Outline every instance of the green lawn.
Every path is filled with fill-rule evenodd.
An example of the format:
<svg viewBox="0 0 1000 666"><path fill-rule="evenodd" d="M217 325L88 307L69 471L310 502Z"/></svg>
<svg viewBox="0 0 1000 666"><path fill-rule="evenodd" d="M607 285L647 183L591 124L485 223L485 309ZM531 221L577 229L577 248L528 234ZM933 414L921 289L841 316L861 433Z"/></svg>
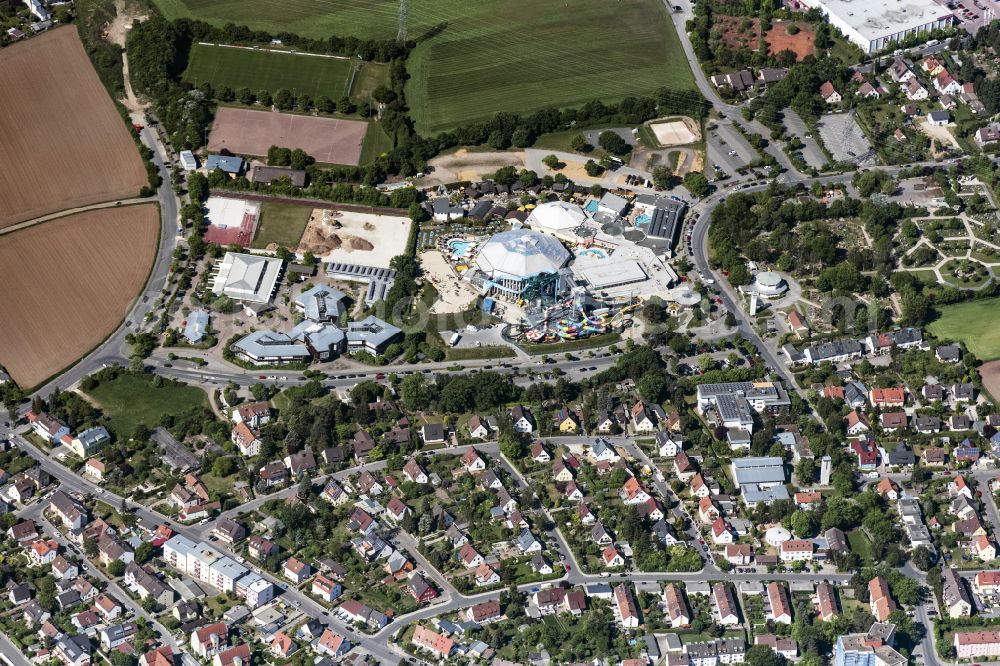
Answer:
<svg viewBox="0 0 1000 666"><path fill-rule="evenodd" d="M289 204L270 202L262 203L260 222L252 246L253 248L262 249L273 243L291 250L297 247L307 225L311 212L310 207Z"/></svg>
<svg viewBox="0 0 1000 666"><path fill-rule="evenodd" d="M451 361L485 359L512 358L516 356L514 350L506 346L499 345L495 346L460 348L451 348L446 351L446 360Z"/></svg>
<svg viewBox="0 0 1000 666"><path fill-rule="evenodd" d="M314 100L324 95L335 101L343 97L346 92L353 65L350 59L319 57L299 54L277 53L199 44L195 44L192 49L188 67L184 74L184 79L194 84L207 82L217 89L227 86L235 91L244 86L255 92L262 89L274 92L283 87L297 94L309 94ZM385 66L374 65L376 70L385 74Z"/></svg>
<svg viewBox="0 0 1000 666"><path fill-rule="evenodd" d="M392 139L385 133L380 123L374 122L369 124L369 126L363 141L361 154L359 160L359 164L364 165L372 162L384 153L389 152L393 147Z"/></svg>
<svg viewBox="0 0 1000 666"><path fill-rule="evenodd" d="M144 423L151 428L156 428L164 414L178 414L193 408L208 407L207 395L196 387L165 380L159 388L153 386L153 376L122 374L113 380L102 383L87 393L97 401L110 421L111 428L121 437L130 437L139 423Z"/></svg>
<svg viewBox="0 0 1000 666"><path fill-rule="evenodd" d="M871 563L871 549L870 544L866 536L859 530L852 530L846 534L849 544L850 550L858 555L866 565Z"/></svg>
<svg viewBox="0 0 1000 666"><path fill-rule="evenodd" d="M929 331L938 338L963 342L971 352L981 360L990 360L1000 358L1000 298L988 298L939 307L940 317L928 326Z"/></svg>
<svg viewBox="0 0 1000 666"><path fill-rule="evenodd" d="M419 133L430 135L474 121L490 118L499 110L527 114L542 108L578 105L593 99L615 101L629 95L649 94L661 86L696 92L692 75L669 16L660 0L622 0L610 3L603 0L575 0L571 3L544 3L533 0L483 0L473 3L450 0L436 0L442 18L450 23L440 34L418 45L408 60L407 98Z"/></svg>

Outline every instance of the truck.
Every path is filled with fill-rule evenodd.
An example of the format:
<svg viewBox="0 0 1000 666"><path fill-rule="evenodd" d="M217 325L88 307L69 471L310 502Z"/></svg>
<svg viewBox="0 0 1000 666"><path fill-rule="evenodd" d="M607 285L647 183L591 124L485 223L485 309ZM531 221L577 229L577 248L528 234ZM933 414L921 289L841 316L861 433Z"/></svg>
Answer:
<svg viewBox="0 0 1000 666"><path fill-rule="evenodd" d="M461 338L461 334L457 331L452 334L449 340L449 346L454 347L456 346Z"/></svg>

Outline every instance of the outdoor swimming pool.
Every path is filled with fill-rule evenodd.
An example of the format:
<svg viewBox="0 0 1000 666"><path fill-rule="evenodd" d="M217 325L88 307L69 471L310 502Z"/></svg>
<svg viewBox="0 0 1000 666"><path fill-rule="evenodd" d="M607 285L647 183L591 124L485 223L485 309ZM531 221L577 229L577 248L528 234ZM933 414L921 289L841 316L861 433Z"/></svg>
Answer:
<svg viewBox="0 0 1000 666"><path fill-rule="evenodd" d="M599 207L599 204L597 200L591 200L585 205L584 210L589 213L593 214L596 213Z"/></svg>
<svg viewBox="0 0 1000 666"><path fill-rule="evenodd" d="M576 257L580 258L589 256L599 258L606 258L609 256L606 250L599 248L586 248L576 252Z"/></svg>
<svg viewBox="0 0 1000 666"><path fill-rule="evenodd" d="M469 253L471 249L475 244L475 242L458 239L454 239L449 241L448 242L448 246L451 253L457 257L466 257Z"/></svg>
<svg viewBox="0 0 1000 666"><path fill-rule="evenodd" d="M635 222L635 226L640 226L649 224L651 220L651 216L647 214L641 214L636 217Z"/></svg>

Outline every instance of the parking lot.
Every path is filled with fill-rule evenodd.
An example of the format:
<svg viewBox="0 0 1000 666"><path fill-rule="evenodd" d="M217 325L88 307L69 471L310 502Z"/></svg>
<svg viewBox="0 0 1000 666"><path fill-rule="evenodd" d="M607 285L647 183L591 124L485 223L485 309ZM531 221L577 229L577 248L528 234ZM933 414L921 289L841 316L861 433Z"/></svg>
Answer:
<svg viewBox="0 0 1000 666"><path fill-rule="evenodd" d="M708 157L711 164L716 165L729 174L734 175L737 171L758 158L758 153L746 140L742 135L729 124L720 124L708 133Z"/></svg>
<svg viewBox="0 0 1000 666"><path fill-rule="evenodd" d="M1000 3L995 0L961 0L944 2L939 0L939 4L952 11L963 28L970 34L974 34L982 27L997 17L1000 12Z"/></svg>
<svg viewBox="0 0 1000 666"><path fill-rule="evenodd" d="M790 135L798 137L803 144L800 154L808 166L819 169L823 167L827 160L815 139L811 136L810 131L804 121L790 108L784 110L784 123L787 130Z"/></svg>
<svg viewBox="0 0 1000 666"><path fill-rule="evenodd" d="M822 140L836 161L843 162L853 162L859 166L874 166L877 162L875 154L870 143L855 119L853 112L824 115L818 124Z"/></svg>

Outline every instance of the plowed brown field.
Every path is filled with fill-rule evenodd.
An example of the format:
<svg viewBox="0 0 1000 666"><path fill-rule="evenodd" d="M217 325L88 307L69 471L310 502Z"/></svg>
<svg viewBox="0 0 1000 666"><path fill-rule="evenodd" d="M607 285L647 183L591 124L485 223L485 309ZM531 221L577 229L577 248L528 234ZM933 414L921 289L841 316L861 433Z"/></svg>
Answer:
<svg viewBox="0 0 1000 666"><path fill-rule="evenodd" d="M32 387L82 357L115 329L142 288L155 255L159 224L157 206L150 204L90 211L35 225L0 237L0 363L21 387Z"/></svg>
<svg viewBox="0 0 1000 666"><path fill-rule="evenodd" d="M141 187L148 183L146 172L133 140L86 55L75 28L69 25L0 50L0 151L4 164L0 169L0 228L62 210L136 195Z"/></svg>

